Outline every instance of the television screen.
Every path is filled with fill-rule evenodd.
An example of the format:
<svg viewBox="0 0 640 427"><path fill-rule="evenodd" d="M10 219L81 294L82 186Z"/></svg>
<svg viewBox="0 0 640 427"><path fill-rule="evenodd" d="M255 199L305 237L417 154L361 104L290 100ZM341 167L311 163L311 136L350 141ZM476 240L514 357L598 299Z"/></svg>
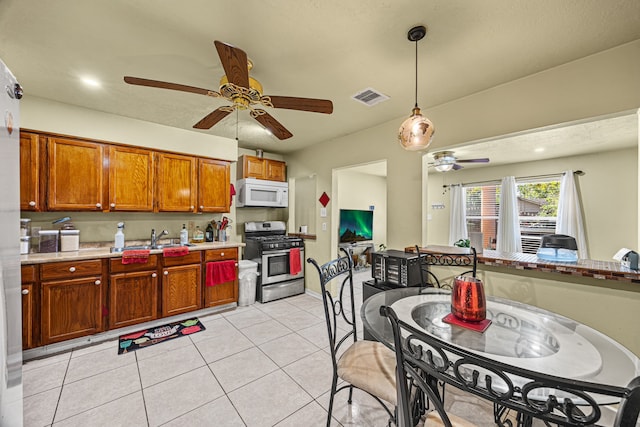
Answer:
<svg viewBox="0 0 640 427"><path fill-rule="evenodd" d="M372 240L373 228L373 211L369 210L356 210L340 209L339 230L339 243L347 243Z"/></svg>

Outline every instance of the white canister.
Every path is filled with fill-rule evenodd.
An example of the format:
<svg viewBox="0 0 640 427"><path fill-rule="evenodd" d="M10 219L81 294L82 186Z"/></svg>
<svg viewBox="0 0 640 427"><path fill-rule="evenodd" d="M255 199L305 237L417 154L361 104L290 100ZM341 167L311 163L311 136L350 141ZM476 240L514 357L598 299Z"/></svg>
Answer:
<svg viewBox="0 0 640 427"><path fill-rule="evenodd" d="M60 251L64 252L67 251L75 251L79 250L79 230L60 230Z"/></svg>
<svg viewBox="0 0 640 427"><path fill-rule="evenodd" d="M20 254L27 254L29 253L30 245L30 237L28 236L22 236L20 239Z"/></svg>

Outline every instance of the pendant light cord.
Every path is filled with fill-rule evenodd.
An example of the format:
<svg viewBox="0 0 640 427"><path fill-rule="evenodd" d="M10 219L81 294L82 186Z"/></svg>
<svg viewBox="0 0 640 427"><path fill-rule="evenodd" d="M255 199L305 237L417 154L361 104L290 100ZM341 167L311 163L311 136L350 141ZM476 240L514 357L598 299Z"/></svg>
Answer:
<svg viewBox="0 0 640 427"><path fill-rule="evenodd" d="M418 40L416 40L415 43L415 108L418 108L417 98L418 90Z"/></svg>

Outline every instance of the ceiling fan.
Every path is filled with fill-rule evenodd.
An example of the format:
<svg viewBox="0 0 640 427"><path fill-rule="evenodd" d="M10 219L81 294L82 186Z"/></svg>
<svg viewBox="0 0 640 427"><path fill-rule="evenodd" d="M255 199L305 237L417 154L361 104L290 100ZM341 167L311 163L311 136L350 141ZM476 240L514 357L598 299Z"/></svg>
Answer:
<svg viewBox="0 0 640 427"><path fill-rule="evenodd" d="M490 158L462 159L458 159L454 156L454 152L450 151L443 151L441 152L433 153L434 162L430 163L429 162L429 166L433 166L437 171L442 172L446 172L452 170L458 170L463 168L463 166L457 163L488 163Z"/></svg>
<svg viewBox="0 0 640 427"><path fill-rule="evenodd" d="M124 81L129 84L160 88L193 93L214 97L220 97L232 102L232 105L222 106L207 115L192 127L199 129L209 129L235 110L250 110L250 115L280 140L292 137L292 133L266 111L258 106L331 114L334 106L330 100L281 96L275 96L263 95L263 88L261 83L248 75L253 65L243 50L219 41L213 41L224 70L225 74L220 81L219 91L212 90L179 84L141 78L125 76Z"/></svg>

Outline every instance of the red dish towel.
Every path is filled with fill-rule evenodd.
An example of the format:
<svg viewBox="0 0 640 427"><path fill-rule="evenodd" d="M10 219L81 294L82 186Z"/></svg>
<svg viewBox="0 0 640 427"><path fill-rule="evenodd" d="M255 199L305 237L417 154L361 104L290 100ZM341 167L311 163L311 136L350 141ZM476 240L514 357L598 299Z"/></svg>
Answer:
<svg viewBox="0 0 640 427"><path fill-rule="evenodd" d="M214 286L219 284L236 280L236 261L232 260L224 261L212 262L206 263L206 286Z"/></svg>
<svg viewBox="0 0 640 427"><path fill-rule="evenodd" d="M301 272L300 252L300 248L293 248L290 250L289 257L290 271L288 272L292 275L295 275Z"/></svg>
<svg viewBox="0 0 640 427"><path fill-rule="evenodd" d="M189 252L189 248L185 246L181 246L179 247L163 248L163 256L166 257L175 257L184 256L188 254Z"/></svg>
<svg viewBox="0 0 640 427"><path fill-rule="evenodd" d="M127 250L122 252L122 264L144 264L148 262L150 251L148 250Z"/></svg>

